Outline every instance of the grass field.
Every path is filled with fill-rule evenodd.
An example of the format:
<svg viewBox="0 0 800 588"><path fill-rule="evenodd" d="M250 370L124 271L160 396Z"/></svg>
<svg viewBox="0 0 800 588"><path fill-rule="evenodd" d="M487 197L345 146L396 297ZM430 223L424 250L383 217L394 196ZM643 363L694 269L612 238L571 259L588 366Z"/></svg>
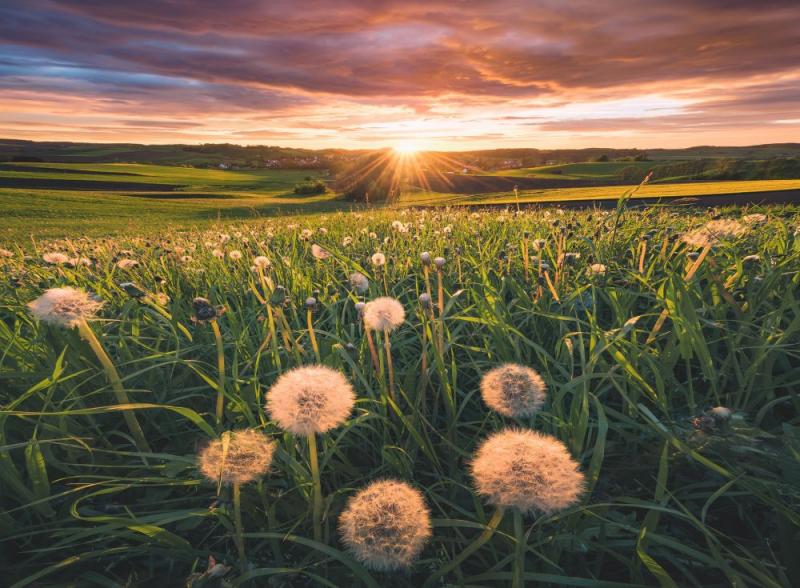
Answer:
<svg viewBox="0 0 800 588"><path fill-rule="evenodd" d="M349 204L339 201L333 193L317 196L296 196L291 189L306 177L326 177L308 170L281 170L235 171L132 164L0 164L0 242L46 237L142 233L162 228L182 229L206 227L220 220L253 220L267 216L294 214L314 214L352 208ZM676 196L688 197L735 192L757 192L800 188L800 180L768 180L745 182L710 182L646 186L636 195L645 197ZM511 191L472 195L411 191L404 195L401 205L512 204L516 201ZM617 198L631 186L598 187L520 191L519 202L550 202L589 199ZM31 182L49 182L47 190L33 187L9 187L20 181ZM103 189L94 188L92 182L102 182Z"/></svg>
<svg viewBox="0 0 800 588"><path fill-rule="evenodd" d="M800 214L778 208L748 217L733 209L715 226L706 211L650 209L616 214L593 211L474 212L465 207L308 215L213 226L199 231L145 231L103 238L27 241L1 252L0 313L0 562L8 586L385 586L450 586L719 587L786 588L800 584L796 551L800 513ZM481 442L506 428L538 430L577 462L584 491L555 508L524 513L479 494L470 465ZM400 571L382 573L338 535L338 525L353 496L369 483L391 477L416 487L430 512L431 535ZM263 407L279 375L315 363L339 370L355 388L355 407L337 426L311 439L289 433ZM482 375L507 361L535 368L547 386L546 399L533 416L508 417L491 410L480 390ZM38 307L36 318L26 304L55 287L73 287L96 295L104 305L84 300L87 321L72 329L51 323L68 309ZM255 429L275 447L272 463L247 482L226 483L225 473L267 457L242 461L237 443L224 432ZM390 295L406 312L390 336L366 330L357 304ZM557 474L528 459L510 464L502 479L539 500ZM401 511L381 511L375 545L394 544L425 527L425 509L416 508L413 528L391 525ZM214 439L238 457L207 464L203 448ZM439 270L420 261L425 251L444 256ZM369 283L359 292L348 276L360 271ZM192 300L199 295L226 310L212 312ZM60 263L53 253L85 261ZM419 301L430 290L432 306Z"/></svg>

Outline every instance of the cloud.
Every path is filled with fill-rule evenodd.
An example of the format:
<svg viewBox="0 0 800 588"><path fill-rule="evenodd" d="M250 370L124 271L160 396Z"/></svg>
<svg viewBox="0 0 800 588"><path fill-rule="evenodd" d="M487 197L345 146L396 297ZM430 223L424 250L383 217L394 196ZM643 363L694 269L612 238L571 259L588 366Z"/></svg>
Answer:
<svg viewBox="0 0 800 588"><path fill-rule="evenodd" d="M188 0L120 2L101 0L31 0L0 8L0 89L17 97L0 103L36 118L44 107L28 111L18 97L26 91L50 95L54 102L70 97L87 105L87 115L101 117L110 128L121 114L146 119L157 117L157 111L203 116L185 140L199 140L205 127L211 139L223 135L226 128L243 140L269 137L299 139L286 125L292 123L304 138L350 129L351 135L337 137L356 146L382 138L360 131L360 114L366 109L403 135L403 121L435 118L428 129L444 144L451 136L529 143L563 139L557 133L585 131L590 134L625 131L637 142L647 129L680 133L704 123L733 131L745 125L744 117L766 126L779 114L784 121L800 106L800 27L800 7L795 0L674 0L668 3L644 3L633 0L424 0L307 0L301 3L285 0ZM584 109L617 103L633 96L643 102L669 99L679 105L670 112L647 111L644 116L586 116ZM169 129L171 141L178 129L151 125L154 140ZM255 120L276 122L249 130ZM131 126L122 122L120 136Z"/></svg>

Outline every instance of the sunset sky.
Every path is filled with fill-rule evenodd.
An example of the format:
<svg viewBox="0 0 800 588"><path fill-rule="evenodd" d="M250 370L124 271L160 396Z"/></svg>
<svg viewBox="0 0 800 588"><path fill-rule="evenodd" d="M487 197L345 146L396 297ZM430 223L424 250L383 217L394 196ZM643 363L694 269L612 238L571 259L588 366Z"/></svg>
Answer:
<svg viewBox="0 0 800 588"><path fill-rule="evenodd" d="M731 145L800 141L800 2L796 0L501 0L497 1L383 0L0 0L0 137L45 140L164 143L224 142L294 146L359 148L410 144L425 149L457 150L502 147L677 147L704 144Z"/></svg>

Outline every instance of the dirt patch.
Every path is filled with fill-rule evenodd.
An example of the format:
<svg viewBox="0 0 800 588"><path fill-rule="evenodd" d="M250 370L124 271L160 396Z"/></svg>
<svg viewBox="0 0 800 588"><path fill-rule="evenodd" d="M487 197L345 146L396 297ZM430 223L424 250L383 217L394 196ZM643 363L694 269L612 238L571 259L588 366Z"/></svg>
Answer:
<svg viewBox="0 0 800 588"><path fill-rule="evenodd" d="M239 197L228 194L206 193L178 192L172 192L160 193L153 192L149 193L127 193L123 195L137 198L160 199L174 200L187 199L205 199L228 200L236 199Z"/></svg>
<svg viewBox="0 0 800 588"><path fill-rule="evenodd" d="M147 191L174 191L184 186L179 185L163 184L150 184L146 183L84 180L77 180L33 178L12 178L0 177L0 188L32 189L78 191Z"/></svg>
<svg viewBox="0 0 800 588"><path fill-rule="evenodd" d="M71 174L86 175L121 176L142 176L143 174L125 172L103 171L86 170L66 168L60 168L22 165L18 164L0 164L0 171L27 172Z"/></svg>

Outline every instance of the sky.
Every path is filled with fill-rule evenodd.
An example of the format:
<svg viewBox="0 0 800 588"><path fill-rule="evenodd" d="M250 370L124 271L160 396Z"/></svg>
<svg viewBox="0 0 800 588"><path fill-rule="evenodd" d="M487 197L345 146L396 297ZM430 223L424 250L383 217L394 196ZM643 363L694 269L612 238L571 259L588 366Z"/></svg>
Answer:
<svg viewBox="0 0 800 588"><path fill-rule="evenodd" d="M413 149L459 150L510 147L561 148L599 147L642 148L800 142L800 0L404 0L0 0L0 138L104 142L265 144L314 148L367 148L400 146Z"/></svg>

